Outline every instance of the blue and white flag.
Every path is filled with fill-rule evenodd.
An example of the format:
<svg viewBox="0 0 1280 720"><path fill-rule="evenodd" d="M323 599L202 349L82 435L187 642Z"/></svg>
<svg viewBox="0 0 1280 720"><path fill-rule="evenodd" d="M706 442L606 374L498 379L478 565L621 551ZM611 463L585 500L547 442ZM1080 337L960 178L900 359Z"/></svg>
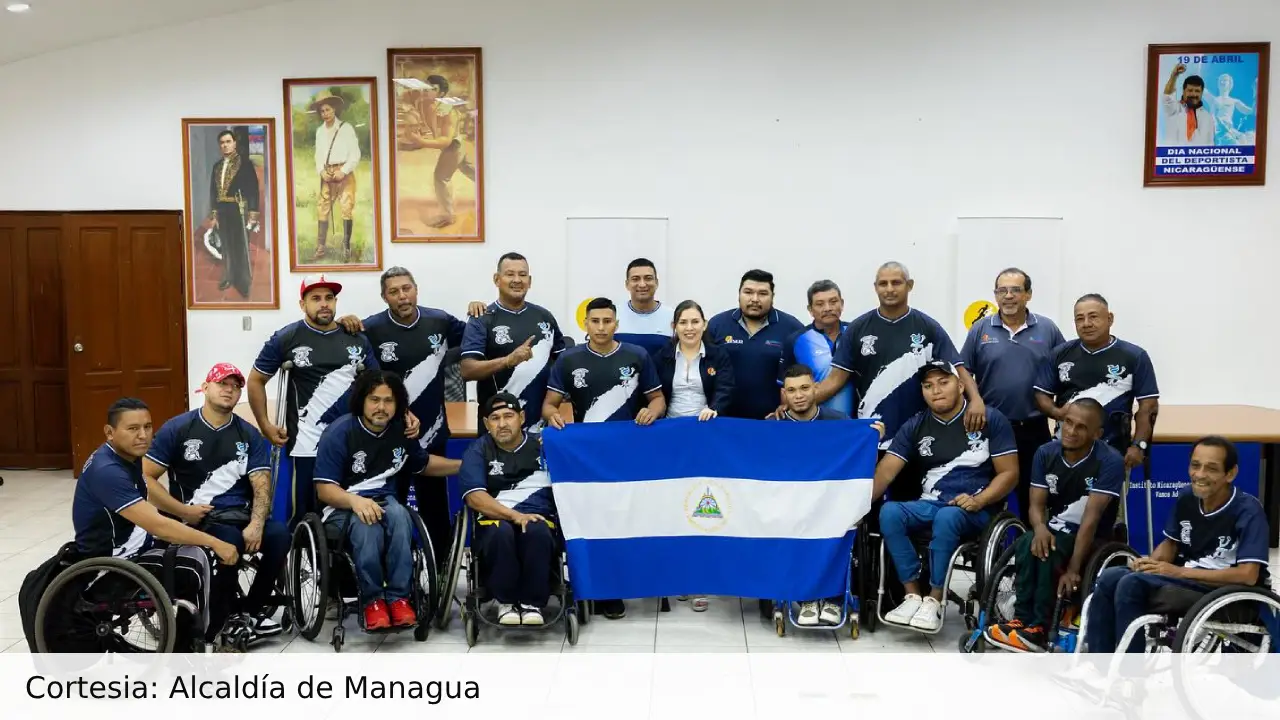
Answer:
<svg viewBox="0 0 1280 720"><path fill-rule="evenodd" d="M805 600L843 595L855 528L869 510L879 434L866 421L770 422L721 418L706 422L683 418L662 420L644 428L628 422L572 424L561 431L544 430L544 451L566 543L575 596L584 599L639 598L678 595L722 595L734 597Z"/></svg>

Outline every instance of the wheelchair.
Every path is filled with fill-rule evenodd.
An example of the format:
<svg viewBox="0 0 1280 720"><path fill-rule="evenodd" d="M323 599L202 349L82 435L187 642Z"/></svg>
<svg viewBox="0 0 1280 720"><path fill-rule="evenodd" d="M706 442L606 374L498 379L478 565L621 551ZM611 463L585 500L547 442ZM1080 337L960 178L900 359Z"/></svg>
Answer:
<svg viewBox="0 0 1280 720"><path fill-rule="evenodd" d="M355 614L361 631L379 634L392 634L412 629L415 641L422 642L428 639L433 611L439 603L439 586L431 540L424 523L416 511L406 506L413 526L411 557L413 566L411 603L419 621L412 627L392 627L371 631L365 627L363 611L365 603L360 596L354 560L345 550L346 537L324 523L318 513L307 513L294 528L286 573L290 587L288 595L292 601L292 624L299 635L313 642L320 634L330 601L338 610L336 624L332 630L329 644L340 653L345 642L345 619Z"/></svg>
<svg viewBox="0 0 1280 720"><path fill-rule="evenodd" d="M765 621L772 619L778 637L785 636L788 625L798 631L840 631L847 627L851 639L857 639L861 633L863 598L869 597L865 574L860 571L860 547L867 530L860 524L855 531L855 537L844 579L844 589L840 603L840 621L834 625L817 625L807 626L796 624L798 601L759 599L760 617Z"/></svg>
<svg viewBox="0 0 1280 720"><path fill-rule="evenodd" d="M588 624L591 613L591 603L587 601L575 601L569 578L568 563L563 541L556 530L558 554L548 571L551 576L551 595L557 599L554 614L544 613L543 625L500 625L492 611L487 612L482 608L492 599L483 586L484 569L483 558L475 542L476 516L470 508L465 507L455 515L453 540L445 567L442 587L435 613L436 627L443 631L451 624L454 603L459 604L467 647L473 647L478 643L480 626L485 625L507 632L541 632L563 620L565 636L570 645L577 645L581 625ZM467 590L462 600L457 597L458 577L465 571Z"/></svg>

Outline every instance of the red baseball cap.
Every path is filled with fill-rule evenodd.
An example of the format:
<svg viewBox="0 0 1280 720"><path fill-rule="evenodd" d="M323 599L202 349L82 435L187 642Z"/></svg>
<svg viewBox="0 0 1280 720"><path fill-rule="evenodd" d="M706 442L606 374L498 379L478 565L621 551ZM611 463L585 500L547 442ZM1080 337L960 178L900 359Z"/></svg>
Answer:
<svg viewBox="0 0 1280 720"><path fill-rule="evenodd" d="M343 286L339 283L326 280L323 274L317 277L313 276L305 277L301 283L300 294L300 299L304 299L310 290L319 287L326 288L330 290L336 295L340 293Z"/></svg>
<svg viewBox="0 0 1280 720"><path fill-rule="evenodd" d="M236 377L240 379L242 386L245 382L244 374L235 366L229 363L218 363L211 368L207 374L204 383L217 383L229 377ZM198 393L202 392L202 387L195 390Z"/></svg>

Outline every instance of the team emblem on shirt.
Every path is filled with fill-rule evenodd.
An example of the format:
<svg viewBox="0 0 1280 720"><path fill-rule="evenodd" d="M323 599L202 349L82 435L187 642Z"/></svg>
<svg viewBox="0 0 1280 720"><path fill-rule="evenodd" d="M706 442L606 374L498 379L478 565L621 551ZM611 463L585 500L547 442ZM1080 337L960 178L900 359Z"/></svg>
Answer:
<svg viewBox="0 0 1280 720"><path fill-rule="evenodd" d="M493 342L498 345L504 345L513 343L510 333L510 326L500 325L493 328L494 337Z"/></svg>
<svg viewBox="0 0 1280 720"><path fill-rule="evenodd" d="M874 335L870 335L860 338L861 344L861 356L872 356L876 354L875 343L877 341L878 337Z"/></svg>
<svg viewBox="0 0 1280 720"><path fill-rule="evenodd" d="M1192 529L1190 521L1183 520L1185 521L1180 521L1180 543L1189 546L1192 541Z"/></svg>
<svg viewBox="0 0 1280 720"><path fill-rule="evenodd" d="M348 359L351 365L359 365L363 360L363 348L359 346L347 346L346 350L348 354Z"/></svg>
<svg viewBox="0 0 1280 720"><path fill-rule="evenodd" d="M243 442L235 442L237 464L242 467L242 472L247 471L248 457L248 444Z"/></svg>
<svg viewBox="0 0 1280 720"><path fill-rule="evenodd" d="M293 361L294 366L300 368L312 366L310 355L312 351L311 346L299 346L292 349Z"/></svg>
<svg viewBox="0 0 1280 720"><path fill-rule="evenodd" d="M1072 362L1065 362L1058 365L1058 373L1060 382L1067 383L1065 382L1070 382L1070 372L1074 365Z"/></svg>
<svg viewBox="0 0 1280 720"><path fill-rule="evenodd" d="M397 362L398 358L396 354L397 342L387 342L382 344L379 346L380 352L380 361L384 363Z"/></svg>
<svg viewBox="0 0 1280 720"><path fill-rule="evenodd" d="M588 373L588 369L584 368L574 369L572 373L573 379L573 387L580 389L584 389L588 387L586 377Z"/></svg>
<svg viewBox="0 0 1280 720"><path fill-rule="evenodd" d="M188 462L200 461L202 459L200 455L200 448L202 441L198 439L189 439L184 442L184 446L183 459Z"/></svg>
<svg viewBox="0 0 1280 720"><path fill-rule="evenodd" d="M404 447L397 447L393 450L392 459L393 470L397 471L406 463L406 452Z"/></svg>
<svg viewBox="0 0 1280 720"><path fill-rule="evenodd" d="M1233 540L1230 536L1218 536L1218 545L1216 549L1212 554L1212 558L1225 561L1234 565L1237 547L1237 542Z"/></svg>
<svg viewBox="0 0 1280 720"><path fill-rule="evenodd" d="M925 334L916 333L911 335L910 339L911 345L911 352L915 354L919 354L923 352L926 339Z"/></svg>
<svg viewBox="0 0 1280 720"><path fill-rule="evenodd" d="M981 432L968 432L967 435L969 450L973 452L979 452L983 450L986 442L983 438Z"/></svg>
<svg viewBox="0 0 1280 720"><path fill-rule="evenodd" d="M430 344L432 353L434 354L440 351L442 347L444 339L443 335L439 334L433 334L427 337Z"/></svg>
<svg viewBox="0 0 1280 720"><path fill-rule="evenodd" d="M635 373L635 368L628 366L624 366L619 369L620 376L619 379L624 383L632 379Z"/></svg>
<svg viewBox="0 0 1280 720"><path fill-rule="evenodd" d="M539 322L538 327L544 338L548 340L552 339L554 334L550 322Z"/></svg>
<svg viewBox="0 0 1280 720"><path fill-rule="evenodd" d="M922 457L931 457L933 454L931 445L934 441L934 436L926 436L920 440L918 446L918 454Z"/></svg>
<svg viewBox="0 0 1280 720"><path fill-rule="evenodd" d="M497 460L493 460L489 462L489 475L504 475L504 462Z"/></svg>
<svg viewBox="0 0 1280 720"><path fill-rule="evenodd" d="M366 467L367 453L364 451L357 451L353 456L353 460L351 468L352 472L356 474L361 474L366 472Z"/></svg>
<svg viewBox="0 0 1280 720"><path fill-rule="evenodd" d="M1048 488L1048 492L1052 494L1058 494L1058 490L1057 488L1059 477L1055 474L1046 474L1044 478L1046 484Z"/></svg>
<svg viewBox="0 0 1280 720"><path fill-rule="evenodd" d="M1095 481L1095 477L1087 477L1085 481L1086 490L1091 492L1093 488Z"/></svg>
<svg viewBox="0 0 1280 720"><path fill-rule="evenodd" d="M1126 368L1120 365L1107 365L1107 376L1106 381L1109 386L1114 386L1121 382Z"/></svg>

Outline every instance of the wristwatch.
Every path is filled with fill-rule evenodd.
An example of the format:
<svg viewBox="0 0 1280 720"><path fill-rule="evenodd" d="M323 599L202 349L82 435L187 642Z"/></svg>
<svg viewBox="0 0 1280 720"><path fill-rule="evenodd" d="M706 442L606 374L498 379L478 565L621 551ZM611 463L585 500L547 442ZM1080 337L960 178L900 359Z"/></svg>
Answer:
<svg viewBox="0 0 1280 720"><path fill-rule="evenodd" d="M1133 443L1133 446L1136 447L1144 453L1148 452L1149 444L1146 440L1138 440Z"/></svg>

